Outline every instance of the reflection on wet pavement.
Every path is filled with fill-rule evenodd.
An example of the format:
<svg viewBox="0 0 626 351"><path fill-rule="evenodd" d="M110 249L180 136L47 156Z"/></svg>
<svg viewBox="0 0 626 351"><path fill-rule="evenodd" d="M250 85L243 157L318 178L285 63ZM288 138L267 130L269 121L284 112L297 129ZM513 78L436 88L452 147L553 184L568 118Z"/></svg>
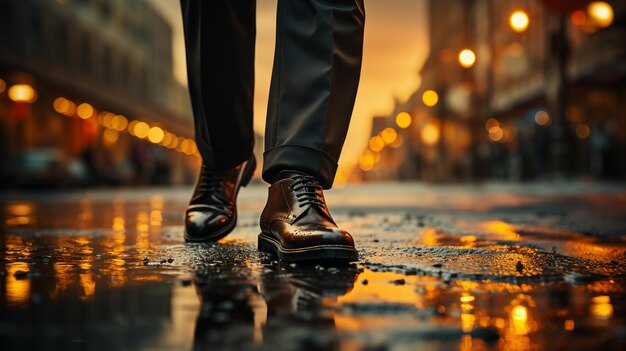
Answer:
<svg viewBox="0 0 626 351"><path fill-rule="evenodd" d="M350 266L285 264L256 251L257 218L265 188L252 188L243 193L238 230L217 244L187 245L182 243L181 215L189 189L174 191L92 193L51 197L5 197L0 214L2 219L0 289L0 349L219 349L304 350L403 349L464 350L502 349L511 350L544 349L623 349L626 345L626 249L623 199L625 190L585 194L569 191L568 198L525 196L521 194L494 195L491 204L484 191L457 189L457 208L437 191L422 196L418 206L405 199L397 208L388 208L389 199L363 195L378 189L348 188L339 193L334 217L355 235L363 259ZM467 207L473 198L484 198L478 208ZM581 225L581 213L588 217Z"/></svg>

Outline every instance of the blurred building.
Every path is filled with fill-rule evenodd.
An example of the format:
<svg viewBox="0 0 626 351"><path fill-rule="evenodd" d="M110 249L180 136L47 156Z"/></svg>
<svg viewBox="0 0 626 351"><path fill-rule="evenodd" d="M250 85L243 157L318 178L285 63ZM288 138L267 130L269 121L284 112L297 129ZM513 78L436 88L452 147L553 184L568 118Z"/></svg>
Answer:
<svg viewBox="0 0 626 351"><path fill-rule="evenodd" d="M172 57L172 32L169 24L145 1L103 0L0 0L0 139L3 167L2 180L15 183L31 181L54 184L75 182L88 184L149 183L182 183L193 179L199 158L192 137L193 127L187 90L174 79Z"/></svg>
<svg viewBox="0 0 626 351"><path fill-rule="evenodd" d="M373 125L372 138L359 163L364 179L413 179L447 181L489 179L508 179L513 180L557 176L626 177L626 45L626 3L617 1L587 3L540 0L499 1L495 0L461 0L433 1L429 2L430 55L421 71L422 85L407 101L398 102L393 113ZM393 128L402 140L401 145L384 143L380 151L373 140L387 128ZM583 5L560 13L555 8L576 3Z"/></svg>

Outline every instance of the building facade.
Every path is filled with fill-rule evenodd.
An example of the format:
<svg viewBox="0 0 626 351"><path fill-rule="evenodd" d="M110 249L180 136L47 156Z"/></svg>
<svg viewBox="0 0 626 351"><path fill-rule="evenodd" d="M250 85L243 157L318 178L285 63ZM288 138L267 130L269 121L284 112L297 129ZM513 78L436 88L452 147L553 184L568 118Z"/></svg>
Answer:
<svg viewBox="0 0 626 351"><path fill-rule="evenodd" d="M145 1L101 0L0 0L0 96L1 156L8 168L34 164L33 159L45 159L52 163L64 163L63 170L76 176L86 183L185 183L194 177L199 158L193 139L193 126L187 90L173 78L171 26ZM15 177L4 171L3 179L9 181ZM33 172L37 173L37 166L33 166Z"/></svg>
<svg viewBox="0 0 626 351"><path fill-rule="evenodd" d="M626 38L626 4L618 1L599 2L605 8L599 10L589 6L560 13L538 0L499 1L495 0L462 0L429 1L430 55L421 71L422 85L407 101L399 102L382 127L373 126L372 139L385 128L394 128L405 141L401 148L384 147L374 167L361 161L362 176L366 179L416 179L434 181L497 179L519 180L552 177L589 176L599 178L624 178L626 174L626 48L623 43ZM397 121L400 113L408 113L411 124L402 128ZM387 157L400 161L394 167L383 159ZM369 144L366 154L372 151Z"/></svg>

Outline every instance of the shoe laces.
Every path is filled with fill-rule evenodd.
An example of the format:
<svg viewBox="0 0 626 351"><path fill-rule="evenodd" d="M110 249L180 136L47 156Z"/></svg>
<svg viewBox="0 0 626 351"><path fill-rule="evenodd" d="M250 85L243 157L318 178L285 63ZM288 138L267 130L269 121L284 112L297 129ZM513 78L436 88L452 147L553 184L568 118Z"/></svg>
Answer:
<svg viewBox="0 0 626 351"><path fill-rule="evenodd" d="M294 190L299 203L299 207L303 207L309 205L314 205L322 208L324 207L323 188L320 184L314 177L306 175L296 175L292 177L293 181L290 187Z"/></svg>
<svg viewBox="0 0 626 351"><path fill-rule="evenodd" d="M218 198L225 204L229 203L227 199L223 198L221 189L222 190L224 185L224 181L222 177L216 172L203 164L201 167L200 176L200 181L198 185L197 192L203 193L208 195L214 198Z"/></svg>

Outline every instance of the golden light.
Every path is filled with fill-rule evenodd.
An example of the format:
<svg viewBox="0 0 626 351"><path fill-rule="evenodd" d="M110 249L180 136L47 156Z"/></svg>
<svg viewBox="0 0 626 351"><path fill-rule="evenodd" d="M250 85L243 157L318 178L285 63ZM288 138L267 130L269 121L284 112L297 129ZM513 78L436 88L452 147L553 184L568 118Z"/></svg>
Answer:
<svg viewBox="0 0 626 351"><path fill-rule="evenodd" d="M426 124L422 129L420 134L421 136L422 141L427 145L431 146L435 144L439 141L440 136L440 132L438 127L437 124L431 121Z"/></svg>
<svg viewBox="0 0 626 351"><path fill-rule="evenodd" d="M190 139L183 139L180 145L180 151L188 155L190 155L194 153L196 149L196 146L194 141Z"/></svg>
<svg viewBox="0 0 626 351"><path fill-rule="evenodd" d="M572 23L576 26L581 27L585 25L586 23L586 16L585 12L581 10L577 10L572 13L570 17Z"/></svg>
<svg viewBox="0 0 626 351"><path fill-rule="evenodd" d="M171 142L167 145L165 146L168 148L173 149L177 147L179 143L179 138L174 135L173 136Z"/></svg>
<svg viewBox="0 0 626 351"><path fill-rule="evenodd" d="M465 68L469 68L473 66L475 64L476 60L476 56L475 54L472 50L468 49L464 49L459 53L458 58L459 62L461 66Z"/></svg>
<svg viewBox="0 0 626 351"><path fill-rule="evenodd" d="M58 97L60 98L56 98L53 102L53 109L58 113L64 114L69 110L71 102L65 98L63 97Z"/></svg>
<svg viewBox="0 0 626 351"><path fill-rule="evenodd" d="M439 99L439 97L436 91L432 90L426 90L422 95L422 101L425 105L429 107L433 107L438 103Z"/></svg>
<svg viewBox="0 0 626 351"><path fill-rule="evenodd" d="M587 12L589 17L594 23L597 26L601 28L605 28L611 25L613 21L614 17L614 13L613 9L609 3L602 1L596 1L590 3L587 8Z"/></svg>
<svg viewBox="0 0 626 351"><path fill-rule="evenodd" d="M368 171L372 170L376 161L375 160L374 153L373 153L369 150L367 150L367 151L363 153L359 159L359 168L364 171Z"/></svg>
<svg viewBox="0 0 626 351"><path fill-rule="evenodd" d="M163 140L164 136L164 130L159 127L154 127L150 128L148 132L148 140L153 143L159 143Z"/></svg>
<svg viewBox="0 0 626 351"><path fill-rule="evenodd" d="M168 132L164 132L164 136L160 144L165 147L168 147L174 137L174 135L173 134Z"/></svg>
<svg viewBox="0 0 626 351"><path fill-rule="evenodd" d="M609 296L605 295L599 295L601 296L596 296L592 298L591 303L590 310L591 308L591 313L595 318L600 319L608 319L612 317L614 309L611 303Z"/></svg>
<svg viewBox="0 0 626 351"><path fill-rule="evenodd" d="M467 303L475 301L475 297L471 295L464 295L460 297L460 301L463 303Z"/></svg>
<svg viewBox="0 0 626 351"><path fill-rule="evenodd" d="M389 145L393 148L397 148L401 147L404 143L404 139L401 134L400 136L398 133L396 140L392 143Z"/></svg>
<svg viewBox="0 0 626 351"><path fill-rule="evenodd" d="M138 122L134 125L133 132L136 137L137 137L142 139L147 137L150 130L150 128L148 124L144 122Z"/></svg>
<svg viewBox="0 0 626 351"><path fill-rule="evenodd" d="M517 10L512 13L509 19L509 22L511 27L514 31L519 33L523 32L528 28L529 24L529 18L526 12L525 12L521 10Z"/></svg>
<svg viewBox="0 0 626 351"><path fill-rule="evenodd" d="M6 82L2 79L0 79L0 94L3 93L6 88Z"/></svg>
<svg viewBox="0 0 626 351"><path fill-rule="evenodd" d="M410 114L406 112L401 112L399 113L398 113L395 120L398 127L404 129L408 128L411 124L412 122L412 118Z"/></svg>
<svg viewBox="0 0 626 351"><path fill-rule="evenodd" d="M94 112L93 108L90 104L86 103L81 103L77 108L76 112L79 118L84 119L88 119L93 116Z"/></svg>
<svg viewBox="0 0 626 351"><path fill-rule="evenodd" d="M127 130L131 135L136 136L134 130L136 126L139 122L140 121L134 120L133 120L128 123Z"/></svg>
<svg viewBox="0 0 626 351"><path fill-rule="evenodd" d="M377 135L377 136L372 137L369 142L369 147L372 151L376 152L380 152L384 147L385 145L384 141L382 137Z"/></svg>
<svg viewBox="0 0 626 351"><path fill-rule="evenodd" d="M535 121L538 125L543 126L548 125L550 121L550 117L548 113L545 111L539 111L535 114L534 119Z"/></svg>
<svg viewBox="0 0 626 351"><path fill-rule="evenodd" d="M128 120L122 115L114 115L116 116L112 117L111 123L111 127L117 131L121 131L125 130L128 125Z"/></svg>
<svg viewBox="0 0 626 351"><path fill-rule="evenodd" d="M511 312L511 318L515 321L526 321L528 317L528 313L526 307L522 305L518 305L514 307L513 308Z"/></svg>
<svg viewBox="0 0 626 351"><path fill-rule="evenodd" d="M491 128L490 128L488 132L489 136L490 139L495 142L498 142L502 140L504 136L504 130L498 126L496 126Z"/></svg>
<svg viewBox="0 0 626 351"><path fill-rule="evenodd" d="M565 319L564 325L564 329L567 331L573 331L575 328L575 321L570 319L566 320Z"/></svg>
<svg viewBox="0 0 626 351"><path fill-rule="evenodd" d="M119 133L115 130L111 129L105 129L103 133L103 138L105 145L109 145L113 144L118 141L119 137Z"/></svg>
<svg viewBox="0 0 626 351"><path fill-rule="evenodd" d="M32 103L37 100L37 93L34 88L27 84L17 84L10 87L8 91L8 95L11 100L15 102Z"/></svg>
<svg viewBox="0 0 626 351"><path fill-rule="evenodd" d="M499 127L499 121L495 119L491 118L486 121L485 126L485 127L488 132L491 128L498 127Z"/></svg>
<svg viewBox="0 0 626 351"><path fill-rule="evenodd" d="M589 137L590 133L590 128L585 124L579 124L576 128L576 133L577 137L581 139L585 139Z"/></svg>
<svg viewBox="0 0 626 351"><path fill-rule="evenodd" d="M395 129L388 127L383 130L380 134L385 144L390 144L394 142L397 138L398 135Z"/></svg>

